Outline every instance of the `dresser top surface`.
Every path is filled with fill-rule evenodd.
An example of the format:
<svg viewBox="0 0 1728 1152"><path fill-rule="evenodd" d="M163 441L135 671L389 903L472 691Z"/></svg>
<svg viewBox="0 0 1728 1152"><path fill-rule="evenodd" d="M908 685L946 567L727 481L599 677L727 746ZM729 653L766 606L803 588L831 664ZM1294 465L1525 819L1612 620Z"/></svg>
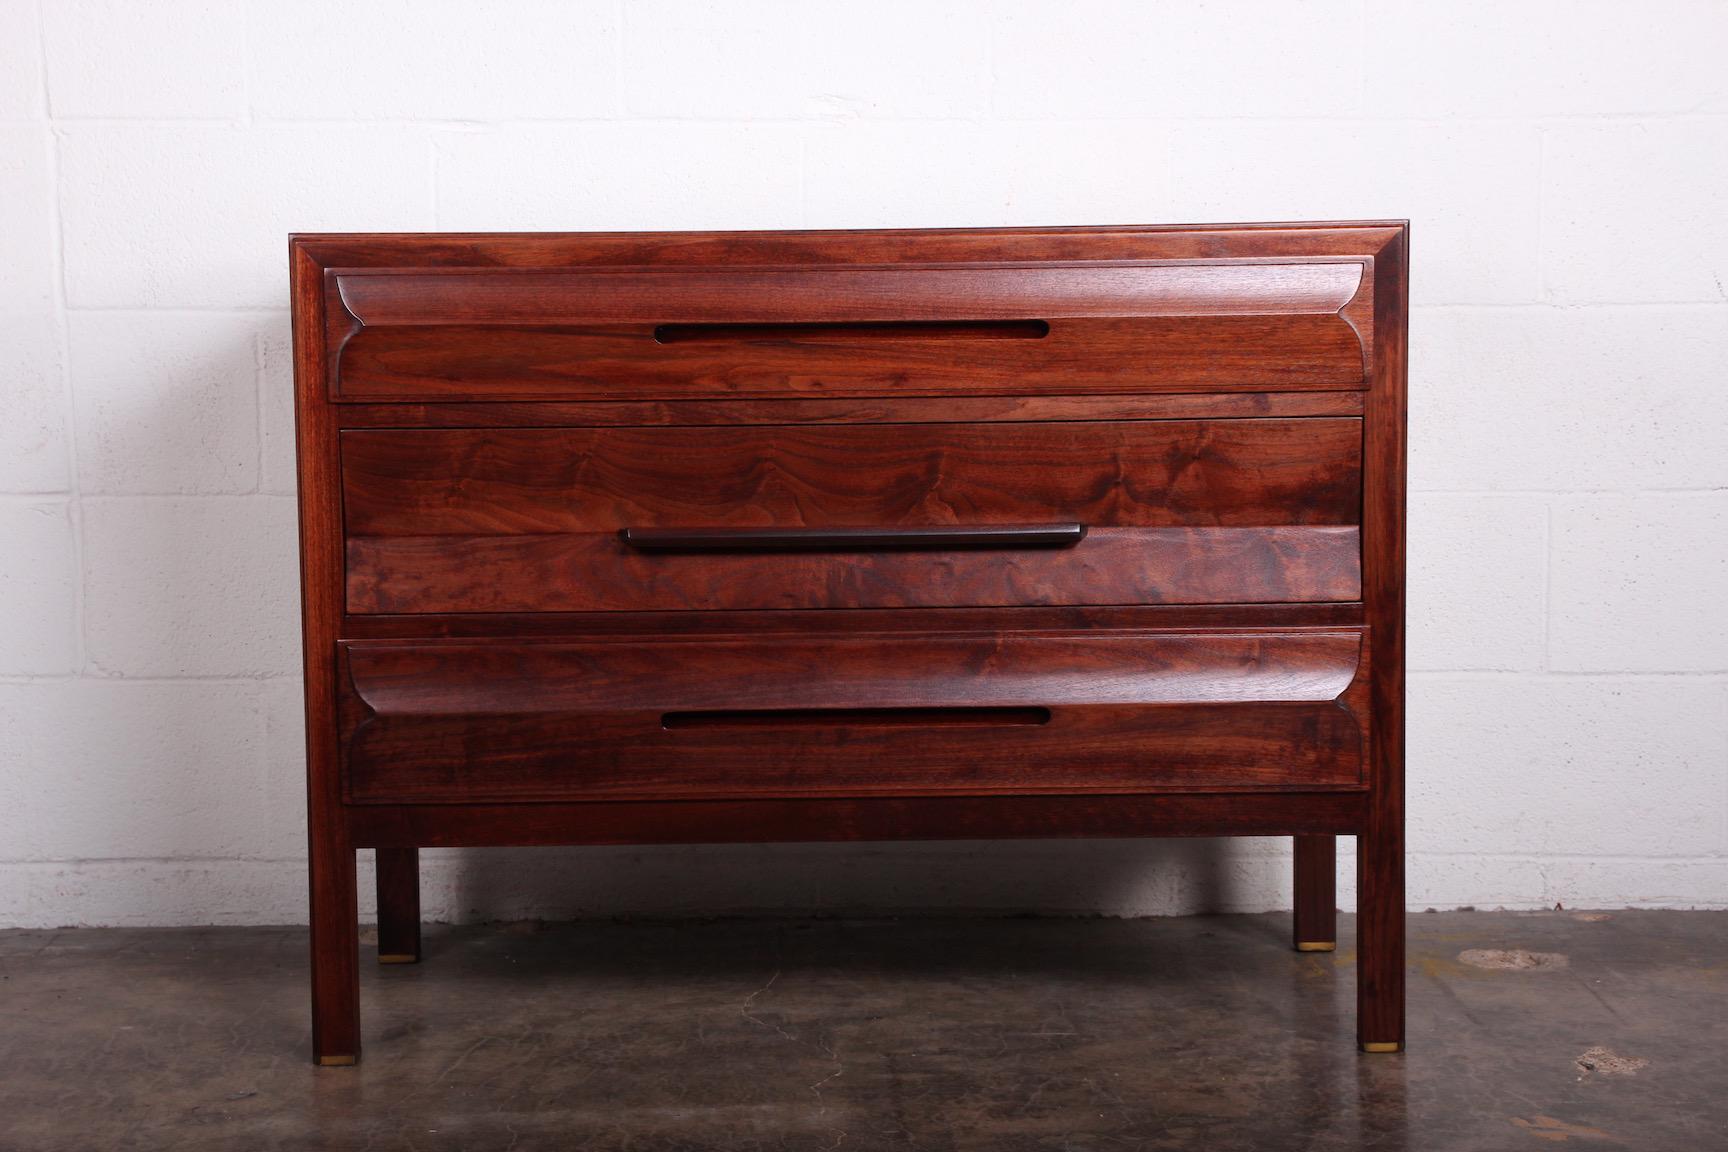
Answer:
<svg viewBox="0 0 1728 1152"><path fill-rule="evenodd" d="M950 262L1002 261L1251 259L1372 257L1408 232L1407 220L1327 222L916 229L644 232L303 233L290 236L291 247L321 267L557 267L600 264L653 265Z"/></svg>

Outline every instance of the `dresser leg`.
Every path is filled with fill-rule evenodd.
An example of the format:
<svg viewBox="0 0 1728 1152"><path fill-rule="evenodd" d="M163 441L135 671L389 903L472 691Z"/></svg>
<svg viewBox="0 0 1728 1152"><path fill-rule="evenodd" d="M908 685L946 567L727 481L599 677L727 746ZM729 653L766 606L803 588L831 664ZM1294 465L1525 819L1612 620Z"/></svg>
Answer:
<svg viewBox="0 0 1728 1152"><path fill-rule="evenodd" d="M420 897L418 871L418 849L414 847L379 847L376 851L376 871L378 938L378 962L384 964L417 963L421 957Z"/></svg>
<svg viewBox="0 0 1728 1152"><path fill-rule="evenodd" d="M1405 917L1403 844L1399 828L1391 822L1372 821L1368 832L1358 838L1358 1040L1363 1051L1373 1053L1401 1051L1405 1037Z"/></svg>
<svg viewBox="0 0 1728 1152"><path fill-rule="evenodd" d="M321 830L314 819L310 858L311 892L311 945L312 1037L315 1063L327 1066L356 1064L360 1051L357 884L355 851L344 834Z"/></svg>
<svg viewBox="0 0 1728 1152"><path fill-rule="evenodd" d="M1335 837L1328 835L1299 835L1294 838L1293 860L1294 870L1294 946L1298 951L1329 952L1336 948L1336 874Z"/></svg>

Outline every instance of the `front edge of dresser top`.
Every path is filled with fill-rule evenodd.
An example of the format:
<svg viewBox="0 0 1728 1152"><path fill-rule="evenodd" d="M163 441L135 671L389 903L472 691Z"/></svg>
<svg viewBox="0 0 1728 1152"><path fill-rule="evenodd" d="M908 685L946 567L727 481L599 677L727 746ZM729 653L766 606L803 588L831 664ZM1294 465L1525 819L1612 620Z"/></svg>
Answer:
<svg viewBox="0 0 1728 1152"><path fill-rule="evenodd" d="M301 235L291 239L308 761L314 1060L349 1065L360 1055L356 849L377 848L381 961L417 960L419 847L966 838L1287 835L1295 839L1296 948L1333 947L1335 836L1358 836L1358 1043L1371 1053L1403 1045L1403 676L1407 225L1348 223L848 232Z"/></svg>

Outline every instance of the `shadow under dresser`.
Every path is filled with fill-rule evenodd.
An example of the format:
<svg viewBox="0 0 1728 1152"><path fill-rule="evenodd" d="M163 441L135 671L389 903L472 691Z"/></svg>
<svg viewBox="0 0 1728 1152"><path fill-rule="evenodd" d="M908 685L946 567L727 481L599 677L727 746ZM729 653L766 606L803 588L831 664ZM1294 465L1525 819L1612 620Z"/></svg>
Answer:
<svg viewBox="0 0 1728 1152"><path fill-rule="evenodd" d="M1021 837L1294 836L1296 948L1334 947L1335 836L1358 837L1358 1041L1369 1052L1403 1045L1403 697L1406 225L1393 223L785 233L302 235L291 239L308 739L314 1059L352 1064L360 1053L356 849L376 848L381 961L419 959L419 847Z"/></svg>

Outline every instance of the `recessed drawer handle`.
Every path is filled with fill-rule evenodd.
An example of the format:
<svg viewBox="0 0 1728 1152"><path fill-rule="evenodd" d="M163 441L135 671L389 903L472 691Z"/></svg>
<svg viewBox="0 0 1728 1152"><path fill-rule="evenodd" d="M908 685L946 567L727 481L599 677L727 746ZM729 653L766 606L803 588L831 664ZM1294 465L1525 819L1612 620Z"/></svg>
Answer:
<svg viewBox="0 0 1728 1152"><path fill-rule="evenodd" d="M1048 707L1007 706L958 706L948 707L852 708L679 711L663 713L661 720L664 729L773 727L780 728L877 727L985 727L1046 725L1052 717Z"/></svg>
<svg viewBox="0 0 1728 1152"><path fill-rule="evenodd" d="M858 551L886 549L937 550L976 548L1059 548L1075 545L1085 534L1085 526L1077 522L1042 525L1008 525L820 528L624 528L620 533L627 546L644 551L799 551L803 550Z"/></svg>
<svg viewBox="0 0 1728 1152"><path fill-rule="evenodd" d="M971 320L743 323L674 323L657 325L653 337L660 344L691 342L731 342L833 338L877 340L925 339L935 338L952 340L1041 339L1049 334L1049 322L1032 318L1028 320Z"/></svg>

